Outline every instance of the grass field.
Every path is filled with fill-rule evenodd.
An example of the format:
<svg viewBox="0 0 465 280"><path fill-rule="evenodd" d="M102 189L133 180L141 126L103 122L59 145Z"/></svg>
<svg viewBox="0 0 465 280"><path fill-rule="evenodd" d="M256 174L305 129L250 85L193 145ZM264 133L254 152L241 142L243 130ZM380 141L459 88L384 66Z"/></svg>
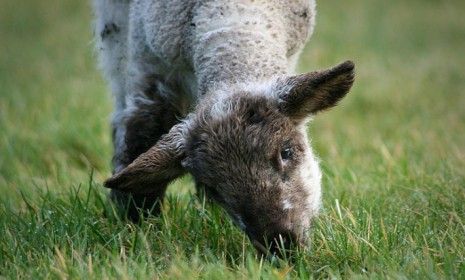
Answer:
<svg viewBox="0 0 465 280"><path fill-rule="evenodd" d="M338 108L316 117L309 131L324 171L324 207L312 231L312 248L296 255L294 262L268 262L255 259L253 246L220 209L204 203L193 195L194 191L190 178L184 178L171 185L162 217L150 219L139 226L120 221L111 215L101 183L110 173L111 145L109 123L111 101L105 84L95 66L92 37L90 4L85 1L59 0L37 1L30 0L12 1L0 1L0 278L75 278L80 279L122 278L282 279L293 278L433 278L465 279L465 16L465 1L385 0L319 1L316 31L301 58L300 71L306 71L330 66L345 59L353 59L357 65L357 79L353 90Z"/></svg>

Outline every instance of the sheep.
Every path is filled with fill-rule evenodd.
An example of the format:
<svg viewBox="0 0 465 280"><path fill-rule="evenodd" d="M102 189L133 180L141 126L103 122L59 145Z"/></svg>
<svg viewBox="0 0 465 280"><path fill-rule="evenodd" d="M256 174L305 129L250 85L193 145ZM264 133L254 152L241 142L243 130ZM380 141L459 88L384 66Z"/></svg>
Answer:
<svg viewBox="0 0 465 280"><path fill-rule="evenodd" d="M127 216L136 222L141 214L158 213L168 183L187 172L192 174L198 190L225 209L235 224L243 230L260 253L279 253L279 245L288 248L305 245L312 218L318 214L321 202L321 173L318 161L310 146L305 126L314 114L336 105L349 91L354 81L354 65L350 60L329 69L302 74L293 73L300 52L313 31L315 19L315 0L306 0L95 0L96 32L102 68L113 92L115 109L112 119L114 151L112 177L105 182L105 186L112 189L109 197L118 205L127 207Z"/></svg>

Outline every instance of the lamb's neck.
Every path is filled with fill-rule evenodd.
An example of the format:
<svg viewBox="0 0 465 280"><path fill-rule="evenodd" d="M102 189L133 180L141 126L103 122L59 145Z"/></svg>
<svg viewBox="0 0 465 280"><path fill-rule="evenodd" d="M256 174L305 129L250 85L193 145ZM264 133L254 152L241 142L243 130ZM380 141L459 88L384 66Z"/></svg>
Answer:
<svg viewBox="0 0 465 280"><path fill-rule="evenodd" d="M201 95L216 90L214 89L231 87L237 84L250 83L254 83L268 80L273 77L278 75L282 75L288 72L288 61L286 57L286 47L284 43L281 44L279 38L273 38L267 34L255 31L250 31L246 29L239 30L235 28L228 27L207 32L198 37L199 39L194 46L194 58L193 62L199 88L198 89Z"/></svg>

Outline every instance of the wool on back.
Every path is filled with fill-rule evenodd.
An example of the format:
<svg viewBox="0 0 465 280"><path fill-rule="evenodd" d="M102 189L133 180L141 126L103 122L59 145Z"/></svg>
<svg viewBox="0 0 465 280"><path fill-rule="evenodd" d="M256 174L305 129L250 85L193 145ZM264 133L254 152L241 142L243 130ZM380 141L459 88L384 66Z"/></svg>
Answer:
<svg viewBox="0 0 465 280"><path fill-rule="evenodd" d="M298 55L308 37L312 33L315 15L315 4L313 0L239 0L235 1L225 0L201 0L196 1L180 0L168 1L138 0L132 4L129 23L132 27L132 42L129 47L138 47L145 46L157 60L161 60L165 66L193 72L198 94L203 95L211 89L241 83L262 81L274 76L292 72ZM164 71L167 75L173 71Z"/></svg>

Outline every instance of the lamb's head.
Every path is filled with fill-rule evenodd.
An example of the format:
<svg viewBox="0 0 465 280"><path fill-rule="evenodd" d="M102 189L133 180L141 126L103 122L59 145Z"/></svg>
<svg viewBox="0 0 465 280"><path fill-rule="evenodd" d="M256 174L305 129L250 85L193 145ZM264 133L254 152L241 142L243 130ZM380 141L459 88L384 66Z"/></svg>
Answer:
<svg viewBox="0 0 465 280"><path fill-rule="evenodd" d="M186 170L192 174L198 186L205 191L206 195L224 208L239 227L245 231L257 249L263 253L270 251L275 254L281 246L288 249L292 244L299 245L305 243L305 237L310 225L311 218L317 214L320 203L320 185L321 175L317 161L310 148L305 127L307 120L314 114L335 105L349 91L354 79L354 66L352 62L346 62L331 69L278 79L268 85L233 89L227 94L218 93L208 97L186 121L177 125L154 146L125 169L108 180L106 186L132 192L148 192L159 183L171 180Z"/></svg>

